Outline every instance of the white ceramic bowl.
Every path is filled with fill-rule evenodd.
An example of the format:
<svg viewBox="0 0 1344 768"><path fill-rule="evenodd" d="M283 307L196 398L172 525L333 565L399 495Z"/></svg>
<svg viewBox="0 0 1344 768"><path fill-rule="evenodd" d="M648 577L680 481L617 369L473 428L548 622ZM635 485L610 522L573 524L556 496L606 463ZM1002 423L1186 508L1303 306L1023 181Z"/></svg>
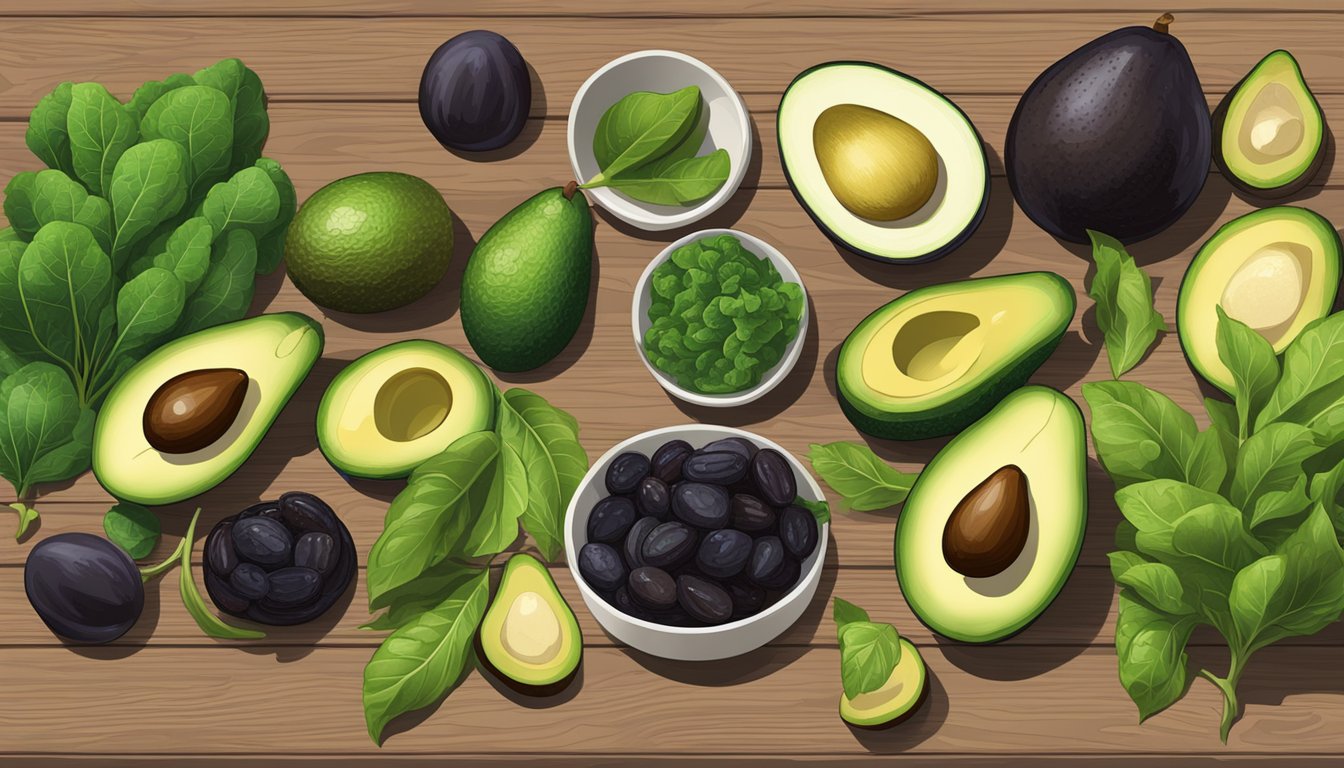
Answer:
<svg viewBox="0 0 1344 768"><path fill-rule="evenodd" d="M621 613L588 586L577 570L577 552L586 541L587 522L592 508L606 494L604 485L607 468L615 457L627 451L638 451L650 455L665 442L680 438L697 448L720 438L734 436L746 438L762 448L773 448L785 456L795 475L799 497L810 500L825 500L820 487L793 456L772 441L743 430L715 425L690 424L651 430L622 441L606 452L590 469L581 482L570 503L565 521L565 547L570 570L589 611L611 636L639 650L662 658L691 661L723 659L749 652L773 640L798 620L811 602L819 583L828 542L829 524L820 525L818 544L812 555L803 562L799 582L777 602L755 616L712 627L673 627L643 620Z"/></svg>
<svg viewBox="0 0 1344 768"><path fill-rule="evenodd" d="M646 231L661 231L686 225L699 220L721 207L736 192L744 177L752 154L752 135L750 117L743 101L722 76L699 60L678 52L662 50L645 50L624 55L606 64L587 79L577 92L571 105L568 124L568 150L575 176L581 183L601 171L591 148L598 121L607 109L631 92L644 91L667 93L692 85L699 86L709 117L706 136L699 155L721 147L727 151L731 164L729 178L716 193L692 207L655 205L634 200L609 188L584 190L590 198L623 221Z"/></svg>
<svg viewBox="0 0 1344 768"><path fill-rule="evenodd" d="M698 405L712 407L736 407L755 401L773 389L786 378L798 361L805 341L809 320L806 288L800 275L791 263L776 248L756 237L734 229L708 229L692 233L670 244L650 262L636 283L632 304L632 328L636 350L647 369L665 390L681 400ZM651 277L657 266L667 261L675 250L693 241L724 234L735 236L750 253L769 259L785 281L797 283L803 291L803 310L800 317L798 333L786 348L780 360L766 373L755 387L739 392L720 395L698 393L681 387L669 376L655 367L645 353L643 342L644 334L652 324L648 317L648 310L652 302Z"/></svg>

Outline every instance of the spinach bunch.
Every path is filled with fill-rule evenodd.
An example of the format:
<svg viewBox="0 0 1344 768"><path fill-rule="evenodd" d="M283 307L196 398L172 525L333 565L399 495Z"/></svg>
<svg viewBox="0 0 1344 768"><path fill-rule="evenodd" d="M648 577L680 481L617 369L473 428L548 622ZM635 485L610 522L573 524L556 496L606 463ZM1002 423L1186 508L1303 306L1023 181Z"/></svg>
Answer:
<svg viewBox="0 0 1344 768"><path fill-rule="evenodd" d="M565 509L588 467L588 458L578 440L578 421L535 394L518 387L498 395L495 430L470 433L415 469L405 489L394 498L386 514L384 528L369 555L366 573L370 612L388 609L363 628L392 631L364 668L363 701L369 735L377 744L387 723L398 715L433 704L460 679L471 657L470 642L483 616L488 596L487 560L504 551L518 538L520 523L548 561L560 556Z"/></svg>
<svg viewBox="0 0 1344 768"><path fill-rule="evenodd" d="M254 275L272 272L281 261L286 233L297 204L293 184L277 162L260 156L270 127L261 79L237 59L225 59L192 75L178 74L142 85L124 105L97 83L63 83L39 101L30 116L25 142L48 169L16 174L5 187L3 209L10 226L0 230L0 375L0 405L8 405L0 422L0 442L11 446L0 454L0 471L24 498L33 483L67 479L87 469L93 411L121 375L140 358L172 338L243 317L252 301ZM34 440L55 424L71 427Z"/></svg>
<svg viewBox="0 0 1344 768"><path fill-rule="evenodd" d="M1113 381L1085 384L1082 391L1092 411L1092 435L1100 461L1117 486L1115 497L1124 518L1116 532L1117 551L1109 554L1113 576L1121 588L1116 639L1120 678L1144 720L1183 697L1191 679L1185 647L1194 628L1205 623L1219 632L1230 649L1230 665L1224 676L1203 668L1199 674L1217 686L1225 698L1220 733L1224 742L1238 713L1237 683L1254 652L1286 637L1312 635L1338 619L1344 609L1344 553L1339 540L1344 523L1344 312L1312 322L1286 349L1281 362L1263 336L1219 310L1216 340L1219 355L1236 380L1234 403L1205 399L1211 426L1200 432L1192 415L1161 394L1135 382Z"/></svg>

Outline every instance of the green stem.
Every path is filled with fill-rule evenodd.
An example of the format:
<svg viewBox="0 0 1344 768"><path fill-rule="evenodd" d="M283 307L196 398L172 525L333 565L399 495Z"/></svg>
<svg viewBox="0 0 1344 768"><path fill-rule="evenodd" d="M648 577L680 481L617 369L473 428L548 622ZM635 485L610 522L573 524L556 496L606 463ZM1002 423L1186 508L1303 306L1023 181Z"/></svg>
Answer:
<svg viewBox="0 0 1344 768"><path fill-rule="evenodd" d="M1222 742L1226 744L1231 728L1238 716L1240 707L1236 692L1236 687L1250 655L1233 648L1228 674L1225 678L1220 678L1206 669L1200 671L1200 675L1204 677L1215 685L1223 693L1224 705L1220 725L1220 735Z"/></svg>
<svg viewBox="0 0 1344 768"><path fill-rule="evenodd" d="M180 563L184 550L188 548L190 540L184 537L170 556L161 562L152 566L140 568L142 582L147 582L165 573Z"/></svg>

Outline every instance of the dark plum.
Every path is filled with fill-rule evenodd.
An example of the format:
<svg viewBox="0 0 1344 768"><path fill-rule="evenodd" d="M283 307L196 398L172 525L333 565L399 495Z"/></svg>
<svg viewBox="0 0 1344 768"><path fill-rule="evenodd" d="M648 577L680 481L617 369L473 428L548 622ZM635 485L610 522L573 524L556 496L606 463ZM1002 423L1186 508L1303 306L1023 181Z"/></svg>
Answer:
<svg viewBox="0 0 1344 768"><path fill-rule="evenodd" d="M788 506L779 515L779 536L787 552L795 558L802 560L811 555L817 545L819 536L817 520L812 513L798 506Z"/></svg>
<svg viewBox="0 0 1344 768"><path fill-rule="evenodd" d="M231 536L235 550L241 559L263 567L269 570L286 565L291 561L293 542L293 537L284 524L273 518L261 516L255 516L240 521L232 527Z"/></svg>
<svg viewBox="0 0 1344 768"><path fill-rule="evenodd" d="M773 506L781 507L792 503L797 496L797 485L793 471L785 457L775 449L763 449L756 454L750 465L751 476L759 492L762 499Z"/></svg>
<svg viewBox="0 0 1344 768"><path fill-rule="evenodd" d="M619 496L609 496L599 501L592 509L587 525L588 541L608 544L615 544L623 540L637 518L635 506L630 499Z"/></svg>
<svg viewBox="0 0 1344 768"><path fill-rule="evenodd" d="M143 611L145 595L141 576L135 564L125 552L105 538L86 533L70 532L48 537L33 547L25 562L24 581L26 595L34 610L53 633L69 642L96 644L106 643L121 637L135 624Z"/></svg>
<svg viewBox="0 0 1344 768"><path fill-rule="evenodd" d="M745 478L750 461L740 454L726 451L708 452L702 450L694 453L687 457L682 467L682 473L685 480L700 483L709 483L726 486L737 482Z"/></svg>
<svg viewBox="0 0 1344 768"><path fill-rule="evenodd" d="M752 539L748 534L732 529L723 529L709 532L702 540L697 552L696 565L706 575L718 578L729 578L741 572L753 551Z"/></svg>
<svg viewBox="0 0 1344 768"><path fill-rule="evenodd" d="M736 579L728 582L725 586L733 605L732 617L736 619L754 615L762 610L766 606L767 595L764 589L744 579Z"/></svg>
<svg viewBox="0 0 1344 768"><path fill-rule="evenodd" d="M676 581L664 570L647 566L634 569L630 572L627 582L627 586L630 596L639 604L652 611L664 611L673 608L678 603L677 586Z"/></svg>
<svg viewBox="0 0 1344 768"><path fill-rule="evenodd" d="M232 541L231 534L232 523L222 523L214 528L207 538L204 548L207 568L222 578L227 578L238 564L239 560Z"/></svg>
<svg viewBox="0 0 1344 768"><path fill-rule="evenodd" d="M755 536L764 535L775 531L777 519L775 510L754 496L739 493L732 496L730 502L730 523L733 528Z"/></svg>
<svg viewBox="0 0 1344 768"><path fill-rule="evenodd" d="M672 568L688 561L694 555L699 538L693 529L679 522L674 521L660 524L651 531L643 544L641 552L643 561L646 565L666 569Z"/></svg>
<svg viewBox="0 0 1344 768"><path fill-rule="evenodd" d="M245 562L238 565L229 577L228 584L235 593L248 600L258 600L265 597L270 587L269 578L267 572L255 564Z"/></svg>
<svg viewBox="0 0 1344 768"><path fill-rule="evenodd" d="M578 566L580 573L587 582L596 589L604 591L612 591L623 585L627 575L626 567L617 551L608 544L589 542L580 549L578 560Z"/></svg>
<svg viewBox="0 0 1344 768"><path fill-rule="evenodd" d="M758 450L757 446L745 437L731 436L710 442L701 448L701 452L730 452L739 454L748 461L752 459Z"/></svg>
<svg viewBox="0 0 1344 768"><path fill-rule="evenodd" d="M664 444L654 452L651 462L651 473L664 482L670 485L677 483L682 479L682 467L685 460L693 451L692 445L683 440L673 440Z"/></svg>
<svg viewBox="0 0 1344 768"><path fill-rule="evenodd" d="M289 492L281 496L278 502L283 522L296 536L309 532L322 532L332 535L336 534L338 522L332 509L318 497L302 492Z"/></svg>
<svg viewBox="0 0 1344 768"><path fill-rule="evenodd" d="M755 540L752 552L745 571L747 578L762 587L770 588L776 581L786 566L787 553L781 540L776 536L765 536Z"/></svg>
<svg viewBox="0 0 1344 768"><path fill-rule="evenodd" d="M278 606L300 606L315 598L321 589L322 581L321 575L314 569L304 567L292 566L273 571L269 577L269 589L265 596L267 601Z"/></svg>
<svg viewBox="0 0 1344 768"><path fill-rule="evenodd" d="M657 477L650 475L641 481L635 493L635 504L641 515L652 516L664 520L669 516L671 504L669 485Z"/></svg>
<svg viewBox="0 0 1344 768"><path fill-rule="evenodd" d="M711 581L690 575L683 575L677 579L677 592L678 604L693 618L708 624L722 624L731 618L733 608L731 598L725 589Z"/></svg>
<svg viewBox="0 0 1344 768"><path fill-rule="evenodd" d="M605 484L609 493L619 495L634 493L640 482L650 473L650 460L644 454L631 451L619 455L613 459L607 470L605 477Z"/></svg>
<svg viewBox="0 0 1344 768"><path fill-rule="evenodd" d="M677 518L695 527L712 530L726 527L729 521L730 499L728 491L723 486L694 482L682 482L672 488L672 509Z"/></svg>
<svg viewBox="0 0 1344 768"><path fill-rule="evenodd" d="M441 45L430 57L421 76L418 101L421 118L432 135L449 150L479 152L498 149L512 142L524 127L531 108L532 88L528 66L517 48L503 36L486 30L462 32Z"/></svg>
<svg viewBox="0 0 1344 768"><path fill-rule="evenodd" d="M647 516L636 521L627 534L623 543L622 551L626 564L629 568L637 568L645 565L642 552L643 545L648 536L661 522L658 518Z"/></svg>
<svg viewBox="0 0 1344 768"><path fill-rule="evenodd" d="M328 574L335 565L338 558L335 540L329 535L323 532L314 531L302 535L295 544L294 553L294 565L300 567L309 568L324 576Z"/></svg>

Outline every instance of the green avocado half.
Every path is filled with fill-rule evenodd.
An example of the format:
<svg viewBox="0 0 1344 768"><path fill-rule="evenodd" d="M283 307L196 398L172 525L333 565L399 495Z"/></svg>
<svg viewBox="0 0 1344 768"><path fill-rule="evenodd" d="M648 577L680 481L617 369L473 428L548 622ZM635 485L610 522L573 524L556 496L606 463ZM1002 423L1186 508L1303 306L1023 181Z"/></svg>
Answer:
<svg viewBox="0 0 1344 768"><path fill-rule="evenodd" d="M95 424L92 455L93 472L105 489L119 499L150 505L170 504L202 493L228 478L251 454L321 354L324 334L317 322L299 313L286 312L263 315L198 331L163 345L129 369L108 393ZM160 449L163 441L148 434L147 414L152 410L168 414L174 428L208 425L210 433L219 435L200 447ZM219 372L240 385L222 392L215 384ZM190 433L173 435L184 444L198 443Z"/></svg>
<svg viewBox="0 0 1344 768"><path fill-rule="evenodd" d="M1218 354L1216 336L1219 305L1228 316L1247 324L1268 340L1276 353L1282 353L1309 323L1332 312L1341 277L1341 240L1333 225L1321 215L1300 207L1280 206L1254 211L1225 224L1201 247L1182 278L1177 305L1178 335L1187 359L1201 376L1224 391L1232 394L1236 382Z"/></svg>
<svg viewBox="0 0 1344 768"><path fill-rule="evenodd" d="M918 439L954 433L990 410L1007 393L1020 386L1048 358L1068 328L1077 306L1073 287L1059 275L1049 272L1026 273L971 279L916 289L881 307L859 323L842 344L836 370L838 396L843 412L861 432L888 439Z"/></svg>
<svg viewBox="0 0 1344 768"><path fill-rule="evenodd" d="M877 689L851 698L841 694L839 708L840 717L852 726L865 729L881 729L893 726L909 718L927 698L928 692L927 668L918 650L908 639L901 637L899 641L901 652L898 662L885 683Z"/></svg>
<svg viewBox="0 0 1344 768"><path fill-rule="evenodd" d="M1087 517L1086 443L1081 411L1069 397L1049 387L1026 386L1005 397L992 411L952 439L926 466L913 487L897 522L894 545L896 569L901 591L912 610L929 628L953 640L975 643L996 642L1021 630L1046 609L1065 583L1078 557ZM1016 478L1012 484L995 482L1004 476Z"/></svg>
<svg viewBox="0 0 1344 768"><path fill-rule="evenodd" d="M1214 113L1216 139L1214 157L1216 163L1233 184L1245 191L1264 197L1283 197L1299 190L1311 181L1323 163L1328 135L1322 110L1307 84L1296 59L1288 51L1276 50L1266 56L1229 92Z"/></svg>
<svg viewBox="0 0 1344 768"><path fill-rule="evenodd" d="M505 684L522 693L541 696L552 695L563 689L575 676L582 660L583 638L575 616L556 586L544 564L528 554L515 554L507 562L493 600L482 621L476 639L478 657L486 668Z"/></svg>

